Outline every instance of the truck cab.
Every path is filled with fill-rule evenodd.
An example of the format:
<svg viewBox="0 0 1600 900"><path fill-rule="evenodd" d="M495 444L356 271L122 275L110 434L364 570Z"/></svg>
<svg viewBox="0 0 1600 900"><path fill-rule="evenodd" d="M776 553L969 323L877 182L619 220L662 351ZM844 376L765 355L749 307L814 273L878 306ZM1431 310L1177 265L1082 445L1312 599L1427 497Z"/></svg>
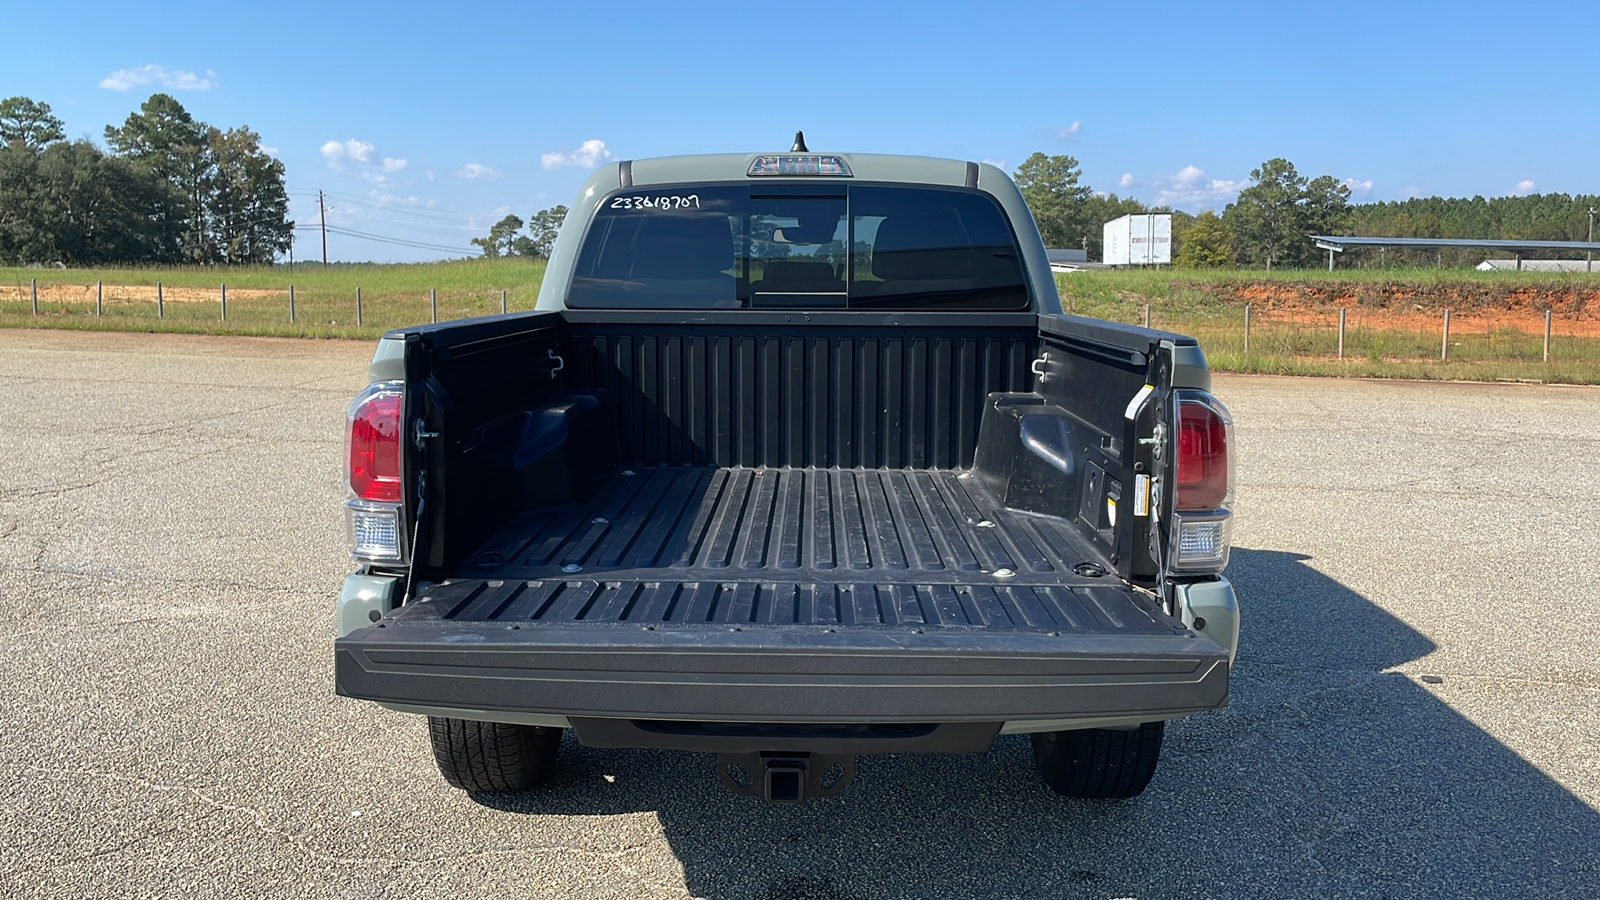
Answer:
<svg viewBox="0 0 1600 900"><path fill-rule="evenodd" d="M1225 706L1238 633L1238 603L1226 579L1234 479L1233 429L1193 338L1064 315L1043 245L1018 189L997 167L959 160L795 151L633 160L596 170L561 227L534 312L402 329L384 336L347 421L347 523L356 564L337 602L336 691L428 719L435 757L447 782L469 791L531 790L553 772L565 730L588 746L678 749L716 754L716 776L734 792L781 804L836 794L849 786L859 754L984 751L1002 734L1030 734L1043 782L1065 796L1104 798L1136 796L1154 775L1166 721Z"/></svg>

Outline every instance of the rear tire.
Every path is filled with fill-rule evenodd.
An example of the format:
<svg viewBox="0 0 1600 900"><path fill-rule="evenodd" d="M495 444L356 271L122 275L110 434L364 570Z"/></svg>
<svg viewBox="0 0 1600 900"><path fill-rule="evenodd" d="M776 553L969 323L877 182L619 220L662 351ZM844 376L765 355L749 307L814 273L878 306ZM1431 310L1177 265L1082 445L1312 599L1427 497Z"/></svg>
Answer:
<svg viewBox="0 0 1600 900"><path fill-rule="evenodd" d="M1036 765L1042 778L1051 789L1063 796L1086 799L1117 799L1137 796L1147 787L1156 769L1162 744L1165 722L1145 723L1133 730L1092 729L1036 733L1031 735Z"/></svg>
<svg viewBox="0 0 1600 900"><path fill-rule="evenodd" d="M528 790L548 780L554 771L559 753L562 729L437 717L429 717L429 733L435 759L445 780L454 787L471 792L511 792Z"/></svg>

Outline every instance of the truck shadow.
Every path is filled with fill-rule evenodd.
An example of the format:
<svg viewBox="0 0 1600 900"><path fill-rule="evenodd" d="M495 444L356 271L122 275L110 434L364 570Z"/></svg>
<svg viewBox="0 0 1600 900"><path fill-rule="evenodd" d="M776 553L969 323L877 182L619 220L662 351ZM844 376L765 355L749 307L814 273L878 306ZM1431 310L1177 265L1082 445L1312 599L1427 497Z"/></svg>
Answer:
<svg viewBox="0 0 1600 900"><path fill-rule="evenodd" d="M773 808L727 793L716 782L710 756L592 749L568 739L558 782L536 794L474 796L481 805L519 814L603 815L654 809L694 896L772 900L854 900L875 897L1453 896L1594 896L1600 893L1600 815L1407 675L1384 671L1431 653L1433 643L1366 599L1317 571L1295 553L1239 549L1229 570L1245 607L1243 647L1234 672L1233 708L1170 725L1161 768L1148 792L1133 801L1088 803L1057 798L1036 779L1027 738L1003 737L987 755L863 757L857 782L837 799Z"/></svg>

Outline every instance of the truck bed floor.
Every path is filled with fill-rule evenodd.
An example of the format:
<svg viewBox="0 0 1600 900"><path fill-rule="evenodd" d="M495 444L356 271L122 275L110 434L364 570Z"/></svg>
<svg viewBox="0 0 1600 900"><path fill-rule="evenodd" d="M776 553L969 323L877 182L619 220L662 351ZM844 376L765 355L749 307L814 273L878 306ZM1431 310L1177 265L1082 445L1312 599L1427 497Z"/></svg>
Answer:
<svg viewBox="0 0 1600 900"><path fill-rule="evenodd" d="M957 470L727 469L665 467L622 471L585 503L522 514L477 552L458 575L427 591L427 620L569 623L727 623L1047 630L1085 634L1173 634L1176 623L1114 577L1078 576L1072 566L1093 557L1080 552L1067 522L1002 509L979 481Z"/></svg>

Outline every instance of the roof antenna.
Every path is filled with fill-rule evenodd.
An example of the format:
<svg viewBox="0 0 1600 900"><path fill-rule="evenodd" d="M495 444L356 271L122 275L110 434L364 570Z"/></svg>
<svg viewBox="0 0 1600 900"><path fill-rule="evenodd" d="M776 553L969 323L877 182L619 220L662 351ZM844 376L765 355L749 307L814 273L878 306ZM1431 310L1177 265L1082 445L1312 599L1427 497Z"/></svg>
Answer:
<svg viewBox="0 0 1600 900"><path fill-rule="evenodd" d="M790 152L797 152L799 153L810 152L805 142L803 131L797 131L795 137L793 145Z"/></svg>

